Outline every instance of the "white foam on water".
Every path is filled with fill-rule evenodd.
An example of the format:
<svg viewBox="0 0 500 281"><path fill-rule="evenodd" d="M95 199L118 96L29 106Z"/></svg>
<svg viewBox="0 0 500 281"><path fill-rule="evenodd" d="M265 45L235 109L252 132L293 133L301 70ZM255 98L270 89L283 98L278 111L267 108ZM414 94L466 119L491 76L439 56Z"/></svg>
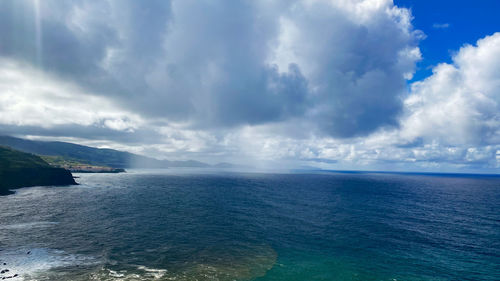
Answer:
<svg viewBox="0 0 500 281"><path fill-rule="evenodd" d="M60 250L42 248L28 249L30 248L3 249L0 253L0 262L8 264L1 269L10 269L7 274L0 274L0 278L19 274L16 278L8 279L13 281L28 280L88 280L111 281L175 280L180 281L208 281L251 280L259 276L263 276L276 263L276 253L269 247L257 247L246 256L236 257L228 256L215 262L190 262L181 267L174 270L170 269L159 268L136 264L125 264L121 265L116 261L82 255L71 254Z"/></svg>
<svg viewBox="0 0 500 281"><path fill-rule="evenodd" d="M35 221L36 222L15 223L17 224L2 225L1 228L4 229L16 230L17 229L23 229L30 228L28 229L37 228L43 228L50 227L59 223L55 222L45 221Z"/></svg>
<svg viewBox="0 0 500 281"><path fill-rule="evenodd" d="M164 276L167 272L167 270L163 269L159 269L149 268L145 266L138 266L138 269L141 270L142 270L148 273L147 275L149 275L156 279L158 279Z"/></svg>
<svg viewBox="0 0 500 281"><path fill-rule="evenodd" d="M63 251L43 248L36 248L34 249L25 248L21 249L5 249L1 252L0 260L2 269L9 269L9 273L0 274L0 278L11 276L18 273L18 277L7 280L19 281L17 280L36 280L36 275L55 268L61 267L81 265L90 265L100 263L96 258L82 255L68 254ZM6 262L6 266L2 264Z"/></svg>
<svg viewBox="0 0 500 281"><path fill-rule="evenodd" d="M125 270L116 271L108 268L104 268L98 273L92 275L91 280L102 280L125 281L131 281L154 280L165 279L168 270L163 269L159 269L151 268L145 266L139 265L133 273ZM168 281L172 279L167 278Z"/></svg>

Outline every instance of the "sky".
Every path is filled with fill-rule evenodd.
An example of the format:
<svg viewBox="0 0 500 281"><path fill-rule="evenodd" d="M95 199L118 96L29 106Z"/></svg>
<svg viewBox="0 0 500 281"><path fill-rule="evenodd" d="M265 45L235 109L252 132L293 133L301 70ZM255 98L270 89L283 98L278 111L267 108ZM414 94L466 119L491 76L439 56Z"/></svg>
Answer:
<svg viewBox="0 0 500 281"><path fill-rule="evenodd" d="M209 163L228 162L260 168L315 168L345 170L367 170L498 173L500 166L500 22L496 14L500 6L499 1L357 0L272 0L234 1L203 0L139 1L109 1L3 0L0 4L0 134L43 140L58 140L128 151L162 159L177 160L193 159Z"/></svg>

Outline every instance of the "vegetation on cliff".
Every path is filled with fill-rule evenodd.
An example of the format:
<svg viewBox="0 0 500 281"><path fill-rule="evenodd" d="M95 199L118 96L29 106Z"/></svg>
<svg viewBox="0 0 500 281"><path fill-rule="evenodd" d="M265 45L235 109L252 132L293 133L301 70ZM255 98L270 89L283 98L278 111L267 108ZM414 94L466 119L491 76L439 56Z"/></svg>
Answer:
<svg viewBox="0 0 500 281"><path fill-rule="evenodd" d="M82 162L74 159L70 159L60 156L46 156L42 155L41 158L49 164L54 167L63 168L71 172L76 173L121 173L126 171L122 168L115 168L107 166L102 166L92 165L86 162Z"/></svg>

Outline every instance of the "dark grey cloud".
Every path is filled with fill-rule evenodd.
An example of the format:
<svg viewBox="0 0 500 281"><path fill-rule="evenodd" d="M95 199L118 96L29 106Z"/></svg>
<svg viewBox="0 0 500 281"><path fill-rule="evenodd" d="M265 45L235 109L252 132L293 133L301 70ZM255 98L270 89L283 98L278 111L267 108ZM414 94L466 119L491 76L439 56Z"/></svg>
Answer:
<svg viewBox="0 0 500 281"><path fill-rule="evenodd" d="M22 0L20 1L1 1L0 6L0 31L2 35L0 39L0 54L4 57L14 58L30 62L45 70L79 81L83 81L89 78L90 74L96 75L105 73L100 72L98 66L104 57L107 47L117 43L117 36L116 31L105 25L97 25L87 29L84 34L79 34L72 29L69 21L73 12L81 7L82 3L78 1L61 1L60 5L47 1L34 1ZM39 17L37 18L37 6L38 2ZM91 78L89 82L96 80Z"/></svg>
<svg viewBox="0 0 500 281"><path fill-rule="evenodd" d="M209 2L187 1L178 1L173 4L173 18L165 38L164 56L150 74L149 85L153 91L149 93L149 99L144 101L151 112L175 118L193 120L195 125L204 127L217 126L230 126L242 124L255 124L280 120L287 116L300 113L303 109L303 102L307 93L307 83L297 67L292 66L289 74L280 74L275 67L265 62L271 47L270 43L278 35L277 15L273 15L264 10L257 1L213 1ZM150 101L161 101L154 105Z"/></svg>
<svg viewBox="0 0 500 281"><path fill-rule="evenodd" d="M404 10L393 10L393 13L383 9L378 12L363 11L357 16L342 9L330 9L328 4L320 1L308 8L292 10L290 17L298 33L297 38L293 43L299 58L302 57L308 60L301 64L310 69L308 77L310 82L315 88L314 93L315 103L320 105L316 116L318 123L330 136L349 137L368 134L385 125L393 126L397 124L397 118L402 108L401 95L405 93L406 82L403 74L413 71L413 65L417 58L414 49L418 42L418 35L407 22L409 14Z"/></svg>
<svg viewBox="0 0 500 281"><path fill-rule="evenodd" d="M406 10L395 8L391 1L367 4L360 1L332 3L325 1L159 1L38 1L40 8L40 19L36 18L35 0L7 1L0 2L0 56L30 62L40 68L77 84L91 93L108 97L121 106L149 118L163 118L176 122L182 122L199 129L233 128L243 125L257 125L299 118L309 120L311 129L334 137L350 137L368 134L383 126L394 126L402 107L401 96L405 89L404 73L412 73L417 56L409 51L417 46L418 37L409 23L410 15Z"/></svg>

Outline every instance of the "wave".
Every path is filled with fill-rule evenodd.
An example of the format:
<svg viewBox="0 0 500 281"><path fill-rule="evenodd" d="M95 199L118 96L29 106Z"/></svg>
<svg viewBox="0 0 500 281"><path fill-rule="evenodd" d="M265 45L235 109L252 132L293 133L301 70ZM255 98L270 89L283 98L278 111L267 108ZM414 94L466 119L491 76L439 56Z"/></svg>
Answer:
<svg viewBox="0 0 500 281"><path fill-rule="evenodd" d="M36 221L34 222L28 222L22 223L10 224L2 226L2 229L7 229L12 230L23 229L30 228L28 229L35 228L41 228L50 227L59 223L55 222L47 221Z"/></svg>
<svg viewBox="0 0 500 281"><path fill-rule="evenodd" d="M87 265L94 265L99 263L100 261L94 257L86 256L82 255L68 254L63 251L44 248L35 248L33 249L25 248L19 249L3 249L2 252L1 261L3 270L8 269L9 271L1 275L0 277L7 277L17 275L17 277L10 279L14 281L23 280L42 280L47 279L47 272L56 268Z"/></svg>

